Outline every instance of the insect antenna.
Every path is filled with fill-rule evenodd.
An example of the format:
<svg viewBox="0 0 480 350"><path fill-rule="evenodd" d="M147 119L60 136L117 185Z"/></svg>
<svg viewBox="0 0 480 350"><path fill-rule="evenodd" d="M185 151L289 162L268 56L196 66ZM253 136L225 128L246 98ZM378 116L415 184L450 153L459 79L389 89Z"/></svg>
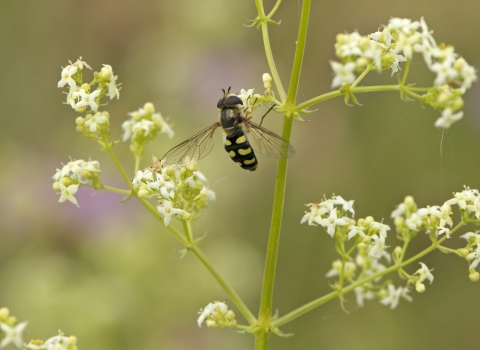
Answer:
<svg viewBox="0 0 480 350"><path fill-rule="evenodd" d="M262 116L261 121L259 125L261 126L263 122L264 119L270 111L274 108L276 104L273 104L267 112Z"/></svg>
<svg viewBox="0 0 480 350"><path fill-rule="evenodd" d="M227 94L230 93L231 87L230 85L227 92Z"/></svg>
<svg viewBox="0 0 480 350"><path fill-rule="evenodd" d="M220 90L223 91L224 95L226 95L225 89L223 88Z"/></svg>

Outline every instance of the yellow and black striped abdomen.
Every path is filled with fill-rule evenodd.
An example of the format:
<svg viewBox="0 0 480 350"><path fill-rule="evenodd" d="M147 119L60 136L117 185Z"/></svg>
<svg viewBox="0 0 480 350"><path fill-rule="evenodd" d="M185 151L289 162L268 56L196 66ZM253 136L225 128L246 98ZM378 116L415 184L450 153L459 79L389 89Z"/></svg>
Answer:
<svg viewBox="0 0 480 350"><path fill-rule="evenodd" d="M225 149L232 159L232 160L238 164L244 169L252 171L256 170L258 163L255 156L254 152L246 136L242 129L238 128L232 135L227 135L225 142Z"/></svg>

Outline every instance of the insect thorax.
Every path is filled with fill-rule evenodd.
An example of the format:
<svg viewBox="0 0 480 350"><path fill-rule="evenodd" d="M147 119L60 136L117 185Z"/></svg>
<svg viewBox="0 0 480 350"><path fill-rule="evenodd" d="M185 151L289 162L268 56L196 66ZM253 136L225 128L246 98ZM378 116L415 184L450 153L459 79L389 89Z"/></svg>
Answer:
<svg viewBox="0 0 480 350"><path fill-rule="evenodd" d="M238 128L238 126L241 121L241 112L240 108L236 107L226 107L220 110L220 120L221 126L227 135L233 134Z"/></svg>

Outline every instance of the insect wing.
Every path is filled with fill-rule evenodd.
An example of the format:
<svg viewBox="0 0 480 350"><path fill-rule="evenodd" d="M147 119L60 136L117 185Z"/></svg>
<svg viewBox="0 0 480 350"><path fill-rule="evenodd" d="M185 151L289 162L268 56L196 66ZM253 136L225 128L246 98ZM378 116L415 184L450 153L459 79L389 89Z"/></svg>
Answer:
<svg viewBox="0 0 480 350"><path fill-rule="evenodd" d="M255 150L262 154L276 158L287 158L293 156L295 152L294 148L285 139L253 122L251 122L245 119L243 122L244 130L246 133Z"/></svg>
<svg viewBox="0 0 480 350"><path fill-rule="evenodd" d="M213 134L220 125L220 123L216 122L173 148L164 155L162 159L165 159L165 164L169 165L178 164L180 165L187 164L192 161L197 161L210 153L214 146Z"/></svg>

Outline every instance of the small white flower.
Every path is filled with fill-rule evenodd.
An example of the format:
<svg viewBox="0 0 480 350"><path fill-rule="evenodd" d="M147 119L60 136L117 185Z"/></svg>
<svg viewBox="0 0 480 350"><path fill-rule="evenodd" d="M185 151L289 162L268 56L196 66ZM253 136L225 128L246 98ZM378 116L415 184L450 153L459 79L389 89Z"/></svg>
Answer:
<svg viewBox="0 0 480 350"><path fill-rule="evenodd" d="M242 100L243 104L244 111L247 115L248 114L252 112L252 107L249 102L249 100L253 95L253 93L254 89L249 89L247 90L241 89L240 92L240 94L236 95Z"/></svg>
<svg viewBox="0 0 480 350"><path fill-rule="evenodd" d="M345 82L352 85L356 78L354 72L356 65L354 62L349 62L344 65L341 63L333 61L330 61L331 67L335 74L333 81L331 86L332 88L339 87Z"/></svg>
<svg viewBox="0 0 480 350"><path fill-rule="evenodd" d="M405 62L406 60L406 58L404 56L400 55L394 50L390 50L389 53L394 60L392 64L391 65L392 72L391 76L393 76L394 73L398 72L399 68L399 63L401 62Z"/></svg>
<svg viewBox="0 0 480 350"><path fill-rule="evenodd" d="M145 180L145 182L149 182L153 181L153 175L152 171L147 169L148 170L139 170L132 181L133 184L136 185L140 185L144 183Z"/></svg>
<svg viewBox="0 0 480 350"><path fill-rule="evenodd" d="M384 305L390 305L390 308L393 309L397 307L399 302L400 297L401 297L403 292L403 288L399 286L396 290L394 284L389 284L388 287L388 296L379 301Z"/></svg>
<svg viewBox="0 0 480 350"><path fill-rule="evenodd" d="M384 250L389 246L385 246L385 237L381 236L379 237L375 234L370 237L374 240L374 244L369 253L369 256L371 256L378 259L387 254L388 253Z"/></svg>
<svg viewBox="0 0 480 350"><path fill-rule="evenodd" d="M77 201L75 197L74 196L78 190L79 186L79 184L74 184L70 185L67 187L60 182L61 198L60 196L59 202L65 202L65 200L68 200L74 204L78 206L79 206Z"/></svg>
<svg viewBox="0 0 480 350"><path fill-rule="evenodd" d="M79 93L76 86L71 86L68 94L67 95L67 104L71 105L72 108L75 108L74 107L77 102L76 100L78 99L79 95Z"/></svg>
<svg viewBox="0 0 480 350"><path fill-rule="evenodd" d="M453 63L450 59L446 59L441 62L437 62L431 65L430 70L438 74L435 80L435 85L440 86L452 80L453 79L457 78L458 74L459 74L457 70L453 68Z"/></svg>
<svg viewBox="0 0 480 350"><path fill-rule="evenodd" d="M332 263L332 269L327 272L325 276L326 278L330 278L335 276L339 276L342 270L342 262L341 260L337 260ZM349 277L353 277L357 267L355 263L351 261L347 261L346 263L345 261L344 271L344 275Z"/></svg>
<svg viewBox="0 0 480 350"><path fill-rule="evenodd" d="M449 108L447 108L442 111L442 116L436 120L435 125L436 127L441 128L448 128L455 122L459 120L463 117L463 112L461 111L455 114L453 114L452 110Z"/></svg>
<svg viewBox="0 0 480 350"><path fill-rule="evenodd" d="M418 231L423 227L423 223L422 219L420 215L416 213L413 213L410 217L405 220L405 222L408 228L413 231Z"/></svg>
<svg viewBox="0 0 480 350"><path fill-rule="evenodd" d="M364 306L364 300L371 300L375 298L375 296L372 291L366 288L362 287L356 287L354 290L356 297L357 306L362 307Z"/></svg>
<svg viewBox="0 0 480 350"><path fill-rule="evenodd" d="M0 348L4 347L11 343L12 343L18 348L22 348L23 342L22 338L22 334L26 327L29 322L22 322L18 324L14 327L10 327L10 326L0 321L0 330L4 333L4 337L0 344Z"/></svg>
<svg viewBox="0 0 480 350"><path fill-rule="evenodd" d="M204 308L200 314L200 315L197 320L198 326L200 327L207 317L207 316L211 316L214 312L218 312L224 315L228 313L228 307L224 302L220 302L216 301L214 303L210 303Z"/></svg>
<svg viewBox="0 0 480 350"><path fill-rule="evenodd" d="M327 213L328 213L328 209L323 206L323 205L315 203L310 203L305 205L310 207L310 211L305 214L301 220L301 224L302 224L308 221L308 225L312 226L316 226L316 224L321 224L322 216L323 215Z"/></svg>
<svg viewBox="0 0 480 350"><path fill-rule="evenodd" d="M388 28L391 30L395 30L399 32L400 33L409 34L413 31L415 31L420 27L420 23L417 21L412 22L410 19L404 18L393 18L389 20Z"/></svg>
<svg viewBox="0 0 480 350"><path fill-rule="evenodd" d="M471 269L475 269L478 265L480 262L480 245L477 245L477 247L476 251L469 254L468 254L466 258L469 260L474 260L470 263L472 264L468 267Z"/></svg>
<svg viewBox="0 0 480 350"><path fill-rule="evenodd" d="M480 245L480 234L477 230L476 232L469 232L459 237L464 239L470 241L472 237L476 238L474 239L477 245Z"/></svg>
<svg viewBox="0 0 480 350"><path fill-rule="evenodd" d="M160 113L156 113L152 115L152 121L161 128L160 132L167 135L171 140L174 136L174 132L171 127L163 118Z"/></svg>
<svg viewBox="0 0 480 350"><path fill-rule="evenodd" d="M133 120L130 119L122 123L122 128L124 131L122 138L123 143L124 142L128 140L131 136L132 135L133 127L135 123Z"/></svg>
<svg viewBox="0 0 480 350"><path fill-rule="evenodd" d="M96 132L97 130L97 126L100 124L102 124L108 121L108 118L103 114L99 112L97 112L91 119L87 119L85 123L86 126L89 127L90 131L92 132Z"/></svg>
<svg viewBox="0 0 480 350"><path fill-rule="evenodd" d="M164 217L164 223L167 227L170 223L173 215L177 215L185 213L185 210L180 209L172 207L172 202L167 200L164 200L161 205L157 206L157 209L162 216Z"/></svg>
<svg viewBox="0 0 480 350"><path fill-rule="evenodd" d="M134 134L137 130L144 130L143 136L147 136L152 128L154 127L154 122L146 119L142 119L142 120L134 124L132 129L133 129Z"/></svg>
<svg viewBox="0 0 480 350"><path fill-rule="evenodd" d="M71 338L64 336L61 332L60 335L55 336L48 339L44 344L45 345L47 350L67 350Z"/></svg>
<svg viewBox="0 0 480 350"><path fill-rule="evenodd" d="M421 34L416 32L415 33L411 35L407 35L401 32L397 41L397 44L395 48L396 52L403 51L405 58L410 59L412 58L414 45L418 43L419 42L421 38Z"/></svg>
<svg viewBox="0 0 480 350"><path fill-rule="evenodd" d="M65 86L65 84L68 84L71 88L75 88L76 86L76 82L70 77L76 73L78 68L70 65L62 69L61 78L62 78L58 83L58 87L60 88Z"/></svg>
<svg viewBox="0 0 480 350"><path fill-rule="evenodd" d="M421 283L426 279L430 280L430 284L433 283L434 277L431 273L430 271L434 271L433 270L429 270L427 266L423 263L421 262L419 263L422 267L415 272L414 275L419 275L420 277L419 281L417 282Z"/></svg>
<svg viewBox="0 0 480 350"><path fill-rule="evenodd" d="M110 72L110 80L108 84L107 83L108 89L108 96L112 99L116 96L118 100L119 98L119 90L116 85L116 78L114 75L112 67L109 65L104 65L106 64L102 65Z"/></svg>
<svg viewBox="0 0 480 350"><path fill-rule="evenodd" d="M98 96L100 94L101 90L96 90L93 92L89 94L87 94L85 90L81 89L79 93L79 94L82 99L78 102L75 104L74 108L78 111L79 108L83 107L90 106L91 110L93 111L97 111L98 107L97 102L96 104L95 100Z"/></svg>
<svg viewBox="0 0 480 350"><path fill-rule="evenodd" d="M369 269L364 270L365 276L372 276L377 274L385 270L386 269L385 265L381 264L377 259L369 259L370 265L368 268ZM375 282L379 281L382 277L381 276L373 280Z"/></svg>
<svg viewBox="0 0 480 350"><path fill-rule="evenodd" d="M373 222L370 226L375 229L378 230L380 237L384 237L385 239L387 236L387 231L391 230L389 226L382 223L377 222Z"/></svg>
<svg viewBox="0 0 480 350"><path fill-rule="evenodd" d="M407 207L405 203L402 203L397 206L397 207L391 214L391 218L395 218L396 217L405 215L405 210L406 212Z"/></svg>
<svg viewBox="0 0 480 350"><path fill-rule="evenodd" d="M354 216L355 212L353 208L354 202L354 200L351 200L347 201L340 196L335 196L333 199L333 203L337 205L341 205L344 211L347 211L351 212L352 216Z"/></svg>
<svg viewBox="0 0 480 350"><path fill-rule="evenodd" d="M480 198L476 197L472 205L468 205L466 206L467 210L471 213L476 213L474 214L478 220L479 218L480 220Z"/></svg>
<svg viewBox="0 0 480 350"><path fill-rule="evenodd" d="M337 211L336 209L331 211L329 217L321 220L320 223L323 227L328 227L327 230L328 234L332 237L333 237L337 225L338 225L342 226L347 224L347 222L342 218L337 218Z"/></svg>
<svg viewBox="0 0 480 350"><path fill-rule="evenodd" d="M357 235L358 235L361 237L365 237L365 235L364 230L367 229L363 226L356 226L352 225L348 227L350 230L348 234L348 239L350 239Z"/></svg>

